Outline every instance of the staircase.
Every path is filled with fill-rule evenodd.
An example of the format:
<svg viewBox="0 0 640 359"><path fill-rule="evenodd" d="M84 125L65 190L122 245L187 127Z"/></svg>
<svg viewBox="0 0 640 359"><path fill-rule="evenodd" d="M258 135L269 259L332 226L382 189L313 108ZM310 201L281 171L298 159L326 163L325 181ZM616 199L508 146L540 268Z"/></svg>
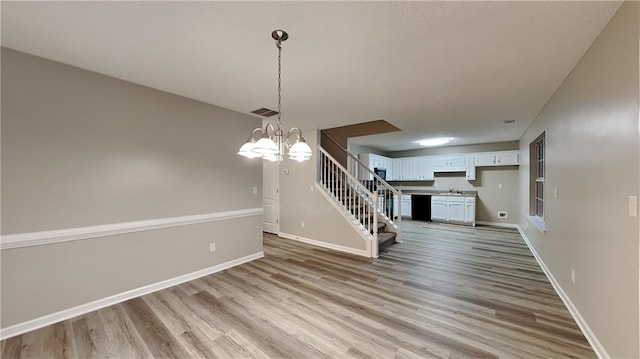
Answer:
<svg viewBox="0 0 640 359"><path fill-rule="evenodd" d="M379 177L364 164L347 151L347 169L342 165L322 147L318 146L318 154L319 160L317 181L342 212L367 242L367 249L371 257L376 257L392 244L401 242L399 222L401 216L396 217L393 212L400 213L401 193Z"/></svg>

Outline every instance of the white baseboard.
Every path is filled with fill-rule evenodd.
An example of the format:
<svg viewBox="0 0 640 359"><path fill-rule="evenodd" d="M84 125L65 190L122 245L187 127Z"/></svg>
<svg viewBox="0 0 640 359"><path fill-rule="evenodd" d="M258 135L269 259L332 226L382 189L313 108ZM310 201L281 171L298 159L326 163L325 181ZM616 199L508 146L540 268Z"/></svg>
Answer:
<svg viewBox="0 0 640 359"><path fill-rule="evenodd" d="M551 283L556 292L567 308L596 354L601 359L609 359L611 358L603 346L573 303L569 297L560 285L537 252L520 226L516 225L517 229L543 271Z"/></svg>
<svg viewBox="0 0 640 359"><path fill-rule="evenodd" d="M4 328L0 329L0 340L2 340L53 324L62 321L137 297L170 287L205 276L248 262L264 257L264 253L261 251L256 253L197 271L120 293L112 296L87 303L38 318Z"/></svg>
<svg viewBox="0 0 640 359"><path fill-rule="evenodd" d="M51 244L63 242L102 237L135 232L153 230L188 225L263 215L263 207L245 209L186 216L155 219L82 227L17 234L5 235L0 238L0 249L4 250L32 246Z"/></svg>
<svg viewBox="0 0 640 359"><path fill-rule="evenodd" d="M366 257L370 257L369 252L365 249L358 249L339 245L302 237L295 235L281 232L279 235L281 237L294 240L313 245L342 252L353 254Z"/></svg>
<svg viewBox="0 0 640 359"><path fill-rule="evenodd" d="M476 224L481 225L494 226L496 227L511 228L515 229L519 227L518 226L517 224L506 223L496 222L480 221L476 221Z"/></svg>

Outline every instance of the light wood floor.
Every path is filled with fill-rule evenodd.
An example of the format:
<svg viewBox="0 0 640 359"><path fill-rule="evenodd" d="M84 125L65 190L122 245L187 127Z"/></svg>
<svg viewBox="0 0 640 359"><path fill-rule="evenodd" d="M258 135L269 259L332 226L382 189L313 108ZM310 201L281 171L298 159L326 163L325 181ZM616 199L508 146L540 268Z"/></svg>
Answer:
<svg viewBox="0 0 640 359"><path fill-rule="evenodd" d="M404 244L392 246L376 260L349 255L267 235L264 241L265 258L187 283L138 298L3 341L1 347L3 358L130 358L138 357L213 358L590 358L595 355L516 231L484 227L476 228L405 221L403 225Z"/></svg>

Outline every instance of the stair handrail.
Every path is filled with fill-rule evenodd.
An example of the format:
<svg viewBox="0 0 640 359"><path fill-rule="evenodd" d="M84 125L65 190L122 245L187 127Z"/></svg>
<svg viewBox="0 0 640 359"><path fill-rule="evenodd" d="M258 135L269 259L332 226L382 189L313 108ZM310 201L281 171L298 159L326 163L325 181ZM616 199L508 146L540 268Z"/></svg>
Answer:
<svg viewBox="0 0 640 359"><path fill-rule="evenodd" d="M319 144L317 149L323 153L323 154L334 162L334 165L340 169L346 174L348 178L352 180L355 185L357 186L367 194L369 198L374 199L373 193L365 186L354 176L345 168L332 156L323 148Z"/></svg>
<svg viewBox="0 0 640 359"><path fill-rule="evenodd" d="M351 153L347 151L347 155L357 162L360 166L360 168L364 168L368 173L368 174L372 175L374 179L381 183L385 188L387 188L396 195L400 194L399 190L396 189L391 185L383 179L368 167L368 165L364 163Z"/></svg>

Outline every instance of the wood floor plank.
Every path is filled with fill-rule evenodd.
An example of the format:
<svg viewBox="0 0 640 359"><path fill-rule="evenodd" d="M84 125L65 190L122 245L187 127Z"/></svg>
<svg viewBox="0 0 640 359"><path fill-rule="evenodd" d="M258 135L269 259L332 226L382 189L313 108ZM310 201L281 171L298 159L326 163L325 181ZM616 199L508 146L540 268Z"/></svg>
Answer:
<svg viewBox="0 0 640 359"><path fill-rule="evenodd" d="M264 258L2 341L0 349L3 358L371 358L596 358L594 353L517 231L505 228L460 226L411 221L402 221L403 243L389 246L377 260L317 247L268 234L264 235Z"/></svg>
<svg viewBox="0 0 640 359"><path fill-rule="evenodd" d="M146 344L154 357L159 358L185 358L190 357L188 353L171 334L169 330L164 325L144 300L143 298L137 298L122 303L122 305Z"/></svg>

